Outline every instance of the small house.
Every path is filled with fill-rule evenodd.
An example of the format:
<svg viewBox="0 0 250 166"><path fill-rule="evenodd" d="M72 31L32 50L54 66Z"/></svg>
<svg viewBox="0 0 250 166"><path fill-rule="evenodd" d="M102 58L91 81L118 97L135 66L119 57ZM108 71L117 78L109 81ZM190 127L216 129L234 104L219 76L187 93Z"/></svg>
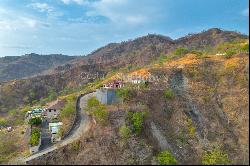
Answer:
<svg viewBox="0 0 250 166"><path fill-rule="evenodd" d="M227 54L224 53L216 53L216 55L223 56Z"/></svg>
<svg viewBox="0 0 250 166"><path fill-rule="evenodd" d="M48 120L51 120L58 117L60 113L60 111L64 106L64 102L61 100L57 100L53 102L46 106L48 107L45 109L44 116L46 116Z"/></svg>
<svg viewBox="0 0 250 166"><path fill-rule="evenodd" d="M61 140L61 136L58 134L60 129L60 127L64 124L61 122L57 122L59 123L49 123L49 130L51 134L51 142L53 143L57 142Z"/></svg>
<svg viewBox="0 0 250 166"><path fill-rule="evenodd" d="M8 132L10 132L14 129L10 126L8 126L7 129Z"/></svg>
<svg viewBox="0 0 250 166"><path fill-rule="evenodd" d="M51 120L58 117L59 113L59 110L55 109L47 108L43 114L44 114L44 116Z"/></svg>
<svg viewBox="0 0 250 166"><path fill-rule="evenodd" d="M113 81L109 81L103 84L103 88L121 88L125 85L124 84L122 80L111 80Z"/></svg>
<svg viewBox="0 0 250 166"><path fill-rule="evenodd" d="M147 69L142 69L135 71L129 74L128 75L127 82L129 82L135 84L145 83L148 82L151 74L150 73Z"/></svg>
<svg viewBox="0 0 250 166"><path fill-rule="evenodd" d="M26 119L28 120L32 118L39 117L41 117L43 115L44 109L37 108L39 109L33 109L32 111L28 111L25 116Z"/></svg>

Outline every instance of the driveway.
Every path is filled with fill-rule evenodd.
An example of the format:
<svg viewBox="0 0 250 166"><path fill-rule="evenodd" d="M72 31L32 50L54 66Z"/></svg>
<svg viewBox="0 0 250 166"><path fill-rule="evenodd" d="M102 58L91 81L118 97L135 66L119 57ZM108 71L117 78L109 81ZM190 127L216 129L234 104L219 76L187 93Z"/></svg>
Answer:
<svg viewBox="0 0 250 166"><path fill-rule="evenodd" d="M49 131L49 123L48 121L44 121L42 122L41 131L41 146L39 147L39 151L43 150L51 146L52 145L51 140L51 135Z"/></svg>
<svg viewBox="0 0 250 166"><path fill-rule="evenodd" d="M84 112L85 107L86 109L88 99L95 96L97 92L93 92L88 94L79 96L77 100L77 116L76 121L75 121L71 131L69 133L63 140L57 143L52 146L48 147L47 148L40 151L35 154L32 155L25 159L24 158L24 163L28 164L28 162L34 159L42 156L57 149L67 145L77 140L88 131L91 127L92 122L88 115Z"/></svg>

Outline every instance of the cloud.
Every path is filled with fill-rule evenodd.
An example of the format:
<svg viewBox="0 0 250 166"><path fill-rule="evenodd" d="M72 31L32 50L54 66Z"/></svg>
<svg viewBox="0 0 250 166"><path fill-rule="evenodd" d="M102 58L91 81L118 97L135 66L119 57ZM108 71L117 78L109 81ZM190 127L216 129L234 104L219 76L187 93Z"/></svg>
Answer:
<svg viewBox="0 0 250 166"><path fill-rule="evenodd" d="M248 17L249 17L249 8L246 9L245 8L242 12L241 10L241 15Z"/></svg>
<svg viewBox="0 0 250 166"><path fill-rule="evenodd" d="M58 11L56 11L56 9L48 4L46 3L32 3L27 6L30 7L31 7L39 12L44 13L46 13L48 17L49 16L51 18L56 18L60 16L63 16L63 13Z"/></svg>
<svg viewBox="0 0 250 166"><path fill-rule="evenodd" d="M40 12L45 12L49 13L53 11L54 10L53 7L50 6L46 3L34 3L30 4L31 7L39 11Z"/></svg>
<svg viewBox="0 0 250 166"><path fill-rule="evenodd" d="M31 7L38 10L40 12L48 12L49 13L53 11L53 8L46 3L34 3L30 4Z"/></svg>
<svg viewBox="0 0 250 166"><path fill-rule="evenodd" d="M20 45L0 45L0 47L4 48L13 49L29 49L34 48L30 46Z"/></svg>
<svg viewBox="0 0 250 166"><path fill-rule="evenodd" d="M131 24L138 24L143 23L148 19L144 16L140 15L136 16L129 16L125 17L125 21Z"/></svg>
<svg viewBox="0 0 250 166"><path fill-rule="evenodd" d="M82 5L84 2L84 0L60 0L65 4L76 3L80 5Z"/></svg>
<svg viewBox="0 0 250 166"><path fill-rule="evenodd" d="M19 30L20 29L24 29L29 28L33 29L39 27L39 26L43 27L47 27L50 26L46 23L31 15L23 14L22 15L16 11L5 9L0 8L0 30L15 31Z"/></svg>
<svg viewBox="0 0 250 166"><path fill-rule="evenodd" d="M21 19L19 19L29 27L31 28L35 28L38 24L38 22L36 20L24 17L21 17Z"/></svg>
<svg viewBox="0 0 250 166"><path fill-rule="evenodd" d="M95 16L100 15L105 17L112 21L114 23L120 25L128 24L131 25L139 25L144 23L148 20L149 16L147 12L143 12L135 6L139 3L133 3L132 1L128 0L101 0L99 1L89 2L88 5L89 5L91 9L85 14L88 16Z"/></svg>

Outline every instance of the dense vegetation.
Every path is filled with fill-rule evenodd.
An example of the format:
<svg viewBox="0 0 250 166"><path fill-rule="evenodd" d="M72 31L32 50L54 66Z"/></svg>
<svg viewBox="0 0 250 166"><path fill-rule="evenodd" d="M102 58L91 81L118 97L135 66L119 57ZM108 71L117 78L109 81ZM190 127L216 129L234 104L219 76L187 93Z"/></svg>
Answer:
<svg viewBox="0 0 250 166"><path fill-rule="evenodd" d="M37 146L39 144L40 136L40 130L38 128L34 128L33 130L32 128L31 136L29 142L30 145L33 146Z"/></svg>
<svg viewBox="0 0 250 166"><path fill-rule="evenodd" d="M41 118L37 117L30 119L28 123L30 124L28 125L32 125L37 126L41 124L42 122Z"/></svg>

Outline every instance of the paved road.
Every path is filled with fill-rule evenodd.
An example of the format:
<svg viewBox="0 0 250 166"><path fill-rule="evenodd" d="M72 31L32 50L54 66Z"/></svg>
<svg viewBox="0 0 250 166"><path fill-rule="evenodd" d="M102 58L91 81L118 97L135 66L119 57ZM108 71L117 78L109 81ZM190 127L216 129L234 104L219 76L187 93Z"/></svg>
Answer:
<svg viewBox="0 0 250 166"><path fill-rule="evenodd" d="M77 140L90 129L91 125L91 122L89 116L88 117L84 111L83 111L87 104L87 100L91 97L95 96L96 94L96 92L92 92L92 93L87 94L78 98L77 105L77 114L78 118L76 118L76 122L74 123L73 128L69 133L66 138L56 144L43 150L38 152L38 153L32 155L25 159L24 162L27 163L32 160L39 157L44 155L57 149L64 146L69 144Z"/></svg>
<svg viewBox="0 0 250 166"><path fill-rule="evenodd" d="M52 145L51 140L51 134L50 136L48 121L43 121L42 123L41 138L41 146L39 147L39 151L43 150L51 146Z"/></svg>

